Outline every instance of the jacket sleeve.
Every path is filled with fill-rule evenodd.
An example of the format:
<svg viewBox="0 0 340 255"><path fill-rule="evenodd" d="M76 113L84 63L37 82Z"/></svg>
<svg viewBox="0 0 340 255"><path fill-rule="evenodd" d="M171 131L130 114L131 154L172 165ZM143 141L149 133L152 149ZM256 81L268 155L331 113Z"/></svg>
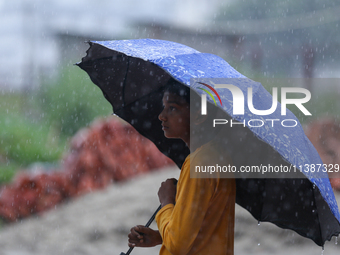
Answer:
<svg viewBox="0 0 340 255"><path fill-rule="evenodd" d="M176 205L168 204L161 209L156 216L156 221L163 240L163 244L171 254L187 254L190 250L199 233L201 227L209 205L214 190L209 179L201 178L190 178L189 162L185 162L183 166L181 176L178 183L177 190Z"/></svg>

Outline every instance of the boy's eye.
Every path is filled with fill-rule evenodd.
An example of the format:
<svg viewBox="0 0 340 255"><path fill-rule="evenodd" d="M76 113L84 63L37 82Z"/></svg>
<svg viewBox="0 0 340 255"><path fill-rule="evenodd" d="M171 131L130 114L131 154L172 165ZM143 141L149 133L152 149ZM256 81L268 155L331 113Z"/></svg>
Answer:
<svg viewBox="0 0 340 255"><path fill-rule="evenodd" d="M176 108L172 106L170 106L169 109L171 111L175 110Z"/></svg>

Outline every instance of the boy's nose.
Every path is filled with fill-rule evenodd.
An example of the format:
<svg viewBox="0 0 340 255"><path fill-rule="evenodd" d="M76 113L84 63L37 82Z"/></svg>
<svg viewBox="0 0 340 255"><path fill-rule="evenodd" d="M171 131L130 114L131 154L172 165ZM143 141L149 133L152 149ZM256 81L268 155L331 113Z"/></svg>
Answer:
<svg viewBox="0 0 340 255"><path fill-rule="evenodd" d="M164 115L164 110L159 114L158 119L161 121L165 121L166 119Z"/></svg>

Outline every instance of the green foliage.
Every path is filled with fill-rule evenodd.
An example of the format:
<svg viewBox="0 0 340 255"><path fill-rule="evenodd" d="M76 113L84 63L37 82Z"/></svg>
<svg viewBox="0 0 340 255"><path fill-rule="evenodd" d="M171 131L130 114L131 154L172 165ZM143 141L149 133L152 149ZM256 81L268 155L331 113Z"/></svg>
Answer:
<svg viewBox="0 0 340 255"><path fill-rule="evenodd" d="M39 102L44 113L44 118L49 125L60 131L62 135L70 136L75 134L80 128L87 126L92 122L95 117L102 115L108 115L113 112L110 105L104 98L99 88L92 83L85 72L74 66L70 68L63 70L61 77L57 82L42 87L39 98Z"/></svg>
<svg viewBox="0 0 340 255"><path fill-rule="evenodd" d="M16 172L19 167L17 164L13 163L10 163L6 164L0 164L0 185L3 185L1 184L6 183L13 179L14 176ZM1 226L1 220L0 222L0 228Z"/></svg>
<svg viewBox="0 0 340 255"><path fill-rule="evenodd" d="M64 143L64 141L59 141L58 134L48 127L16 114L11 114L11 116L0 116L1 121L0 122L1 127L0 135L1 139L0 142L1 146L0 153L6 156L7 159L12 160L20 164L26 165L36 161L54 161L58 158L62 150L59 146L59 143Z"/></svg>
<svg viewBox="0 0 340 255"><path fill-rule="evenodd" d="M16 93L4 92L0 93L0 184L11 180L15 173L20 168L24 168L35 162L55 162L59 160L67 144L67 140L81 128L87 126L98 116L103 115L108 116L112 111L111 105L106 101L101 92L89 79L86 73L82 71L77 67L70 67L62 71L61 78L54 82L47 81L37 90L24 93Z"/></svg>

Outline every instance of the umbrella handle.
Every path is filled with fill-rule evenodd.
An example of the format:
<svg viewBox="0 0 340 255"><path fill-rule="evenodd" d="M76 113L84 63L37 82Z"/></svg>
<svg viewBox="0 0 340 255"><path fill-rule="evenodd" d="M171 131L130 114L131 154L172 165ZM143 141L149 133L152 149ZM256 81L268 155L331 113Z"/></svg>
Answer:
<svg viewBox="0 0 340 255"><path fill-rule="evenodd" d="M158 212L162 207L160 204L159 206L149 220L146 224L145 227L149 227L155 218L155 217ZM128 253L125 253L121 252L120 255L129 255L132 251L134 248L135 247L130 247L128 251L126 252ZM179 182L175 179L174 178L174 183L177 187L177 182Z"/></svg>
<svg viewBox="0 0 340 255"><path fill-rule="evenodd" d="M161 205L159 205L159 207L157 209L146 224L145 227L149 227L155 218L156 215L161 208ZM132 251L134 248L135 247L130 247L128 251L126 253L122 252L121 251L120 255L129 255Z"/></svg>

